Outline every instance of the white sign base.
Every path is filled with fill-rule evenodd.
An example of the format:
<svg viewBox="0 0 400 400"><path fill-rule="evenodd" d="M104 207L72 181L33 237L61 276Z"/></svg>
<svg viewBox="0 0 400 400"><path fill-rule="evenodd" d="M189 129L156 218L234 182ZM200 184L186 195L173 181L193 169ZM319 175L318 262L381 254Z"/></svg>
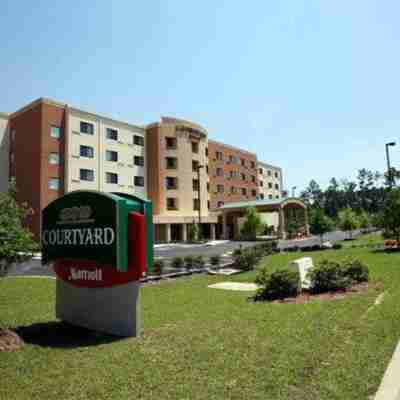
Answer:
<svg viewBox="0 0 400 400"><path fill-rule="evenodd" d="M311 257L304 257L299 259L298 259L291 262L290 267L297 268L299 272L300 276L301 284L302 289L309 289L311 285L311 283L307 276L308 271L313 268L313 262Z"/></svg>
<svg viewBox="0 0 400 400"><path fill-rule="evenodd" d="M77 287L57 278L56 291L56 317L71 324L106 333L118 336L126 337L139 336L140 332L140 281L135 281L107 288L91 288Z"/></svg>

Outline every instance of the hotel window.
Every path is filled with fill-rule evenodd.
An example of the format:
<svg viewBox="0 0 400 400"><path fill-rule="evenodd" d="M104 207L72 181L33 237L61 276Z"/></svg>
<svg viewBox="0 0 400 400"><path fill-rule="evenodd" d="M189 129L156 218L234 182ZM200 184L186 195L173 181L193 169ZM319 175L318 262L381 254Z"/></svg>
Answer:
<svg viewBox="0 0 400 400"><path fill-rule="evenodd" d="M268 199L270 199L274 198L273 197L270 193L268 197L270 198Z"/></svg>
<svg viewBox="0 0 400 400"><path fill-rule="evenodd" d="M230 188L231 195L232 194L236 194L237 192L237 188L233 186Z"/></svg>
<svg viewBox="0 0 400 400"><path fill-rule="evenodd" d="M192 170L193 172L197 172L197 171L199 167L199 161L193 160L192 160Z"/></svg>
<svg viewBox="0 0 400 400"><path fill-rule="evenodd" d="M177 169L178 163L178 162L177 158L173 157L166 157L166 168L169 169Z"/></svg>
<svg viewBox="0 0 400 400"><path fill-rule="evenodd" d="M217 185L217 192L220 193L224 193L224 185Z"/></svg>
<svg viewBox="0 0 400 400"><path fill-rule="evenodd" d="M50 178L49 181L49 189L54 190L59 190L60 179L58 178Z"/></svg>
<svg viewBox="0 0 400 400"><path fill-rule="evenodd" d="M268 170L267 174L268 172L268 176L271 176L272 174L271 170Z"/></svg>
<svg viewBox="0 0 400 400"><path fill-rule="evenodd" d="M198 153L199 151L199 143L194 141L191 142L192 152L194 153Z"/></svg>
<svg viewBox="0 0 400 400"><path fill-rule="evenodd" d="M118 184L118 174L109 172L106 172L106 183L111 184Z"/></svg>
<svg viewBox="0 0 400 400"><path fill-rule="evenodd" d="M134 179L134 184L135 186L144 187L144 177L142 176L135 176Z"/></svg>
<svg viewBox="0 0 400 400"><path fill-rule="evenodd" d="M138 135L134 135L133 140L135 145L142 146L144 146L144 137Z"/></svg>
<svg viewBox="0 0 400 400"><path fill-rule="evenodd" d="M80 169L80 180L87 181L94 181L94 172L93 170L85 169Z"/></svg>
<svg viewBox="0 0 400 400"><path fill-rule="evenodd" d="M255 197L257 196L257 191L253 189L252 192L252 196Z"/></svg>
<svg viewBox="0 0 400 400"><path fill-rule="evenodd" d="M209 174L209 167L210 166L206 165L206 173Z"/></svg>
<svg viewBox="0 0 400 400"><path fill-rule="evenodd" d="M244 166L246 165L246 160L242 158L241 158L240 162L241 160L241 165Z"/></svg>
<svg viewBox="0 0 400 400"><path fill-rule="evenodd" d="M210 184L208 181L206 185L207 189L207 192L211 191L210 190Z"/></svg>
<svg viewBox="0 0 400 400"><path fill-rule="evenodd" d="M218 151L216 151L216 159L222 161L223 159L223 153Z"/></svg>
<svg viewBox="0 0 400 400"><path fill-rule="evenodd" d="M264 194L261 193L260 195L260 199L263 200L264 200Z"/></svg>
<svg viewBox="0 0 400 400"><path fill-rule="evenodd" d="M92 158L94 157L94 151L93 147L82 145L80 145L80 155L81 157Z"/></svg>
<svg viewBox="0 0 400 400"><path fill-rule="evenodd" d="M279 176L278 172L275 172L275 178L279 178Z"/></svg>
<svg viewBox="0 0 400 400"><path fill-rule="evenodd" d="M208 149L206 146L205 151L205 156L208 157L209 151L208 153Z"/></svg>
<svg viewBox="0 0 400 400"><path fill-rule="evenodd" d="M115 129L107 128L106 131L106 138L109 140L117 141L118 139L118 131Z"/></svg>
<svg viewBox="0 0 400 400"><path fill-rule="evenodd" d="M166 143L166 148L169 149L176 149L177 147L177 139L174 137L165 137Z"/></svg>
<svg viewBox="0 0 400 400"><path fill-rule="evenodd" d="M192 185L193 191L198 191L199 189L199 180L197 179L193 179L192 181Z"/></svg>
<svg viewBox="0 0 400 400"><path fill-rule="evenodd" d="M246 196L247 194L247 189L246 188L242 188L242 195Z"/></svg>
<svg viewBox="0 0 400 400"><path fill-rule="evenodd" d="M263 187L263 181L259 181L259 186L262 187Z"/></svg>
<svg viewBox="0 0 400 400"><path fill-rule="evenodd" d="M235 164L239 163L238 162L238 157L234 156L235 155L230 155L229 158L229 162Z"/></svg>
<svg viewBox="0 0 400 400"><path fill-rule="evenodd" d="M259 174L263 175L261 174L263 174L263 169L261 168L259 168Z"/></svg>
<svg viewBox="0 0 400 400"><path fill-rule="evenodd" d="M176 190L178 187L178 178L176 177L166 177L166 189L169 190Z"/></svg>
<svg viewBox="0 0 400 400"><path fill-rule="evenodd" d="M83 133L91 135L95 134L94 133L94 126L93 124L81 121L80 124L80 132Z"/></svg>
<svg viewBox="0 0 400 400"><path fill-rule="evenodd" d="M251 177L251 180L254 184L256 182L256 178L253 174Z"/></svg>
<svg viewBox="0 0 400 400"><path fill-rule="evenodd" d="M219 208L224 206L224 202L222 201L218 201L217 206Z"/></svg>
<svg viewBox="0 0 400 400"><path fill-rule="evenodd" d="M167 210L178 210L178 203L177 198L167 198Z"/></svg>
<svg viewBox="0 0 400 400"><path fill-rule="evenodd" d="M49 163L53 165L59 165L60 163L60 157L59 153L57 153L53 152L49 154Z"/></svg>
<svg viewBox="0 0 400 400"><path fill-rule="evenodd" d="M246 175L243 173L241 173L241 179L244 181L246 181Z"/></svg>
<svg viewBox="0 0 400 400"><path fill-rule="evenodd" d="M276 195L276 199L279 199L281 197L278 195Z"/></svg>
<svg viewBox="0 0 400 400"><path fill-rule="evenodd" d="M113 162L117 162L118 160L118 152L114 151L106 150L106 161Z"/></svg>
<svg viewBox="0 0 400 400"><path fill-rule="evenodd" d="M51 130L50 133L51 137L56 138L57 138L57 139L61 137L61 128L56 126L51 126Z"/></svg>
<svg viewBox="0 0 400 400"><path fill-rule="evenodd" d="M140 166L144 166L144 157L142 156L134 156L134 165Z"/></svg>
<svg viewBox="0 0 400 400"><path fill-rule="evenodd" d="M253 161L251 161L251 168L253 168L254 170L255 166L255 162Z"/></svg>
<svg viewBox="0 0 400 400"><path fill-rule="evenodd" d="M207 203L207 209L210 210L210 200L208 200Z"/></svg>
<svg viewBox="0 0 400 400"><path fill-rule="evenodd" d="M275 189L278 190L279 190L279 185L277 184L275 184Z"/></svg>
<svg viewBox="0 0 400 400"><path fill-rule="evenodd" d="M271 189L272 189L273 186L271 182L268 183L268 188Z"/></svg>
<svg viewBox="0 0 400 400"><path fill-rule="evenodd" d="M200 206L200 202L199 199L193 199L193 210L199 210Z"/></svg>
<svg viewBox="0 0 400 400"><path fill-rule="evenodd" d="M216 173L216 175L220 177L224 175L223 170L222 168L217 168Z"/></svg>

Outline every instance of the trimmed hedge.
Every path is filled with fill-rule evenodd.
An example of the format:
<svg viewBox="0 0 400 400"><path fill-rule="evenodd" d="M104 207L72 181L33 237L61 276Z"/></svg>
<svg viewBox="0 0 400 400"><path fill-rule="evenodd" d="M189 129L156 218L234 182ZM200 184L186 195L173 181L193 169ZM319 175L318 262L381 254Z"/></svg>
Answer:
<svg viewBox="0 0 400 400"><path fill-rule="evenodd" d="M210 257L210 262L212 266L219 266L221 262L221 257L218 253L217 255L214 255Z"/></svg>
<svg viewBox="0 0 400 400"><path fill-rule="evenodd" d="M172 261L171 266L176 269L181 269L183 268L185 263L183 258L181 257L175 257Z"/></svg>
<svg viewBox="0 0 400 400"><path fill-rule="evenodd" d="M258 290L255 296L255 300L274 300L297 296L300 292L301 288L299 272L293 268L282 268L271 273L264 267L259 273L255 280L256 284L262 286Z"/></svg>

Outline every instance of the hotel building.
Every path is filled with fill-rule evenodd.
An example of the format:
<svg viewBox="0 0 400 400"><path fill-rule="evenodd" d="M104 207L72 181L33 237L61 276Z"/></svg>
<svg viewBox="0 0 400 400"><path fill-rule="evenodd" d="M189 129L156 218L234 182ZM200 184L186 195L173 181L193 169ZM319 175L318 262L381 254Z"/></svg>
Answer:
<svg viewBox="0 0 400 400"><path fill-rule="evenodd" d="M7 191L8 187L9 177L9 145L8 122L8 114L0 113L0 193Z"/></svg>
<svg viewBox="0 0 400 400"><path fill-rule="evenodd" d="M258 162L258 170L259 200L277 200L282 198L283 184L283 178L282 169L278 167L267 164L262 162Z"/></svg>
<svg viewBox="0 0 400 400"><path fill-rule="evenodd" d="M184 241L189 239L191 226L200 222L203 237L215 238L215 225L218 221L217 216L210 212L211 207L210 200L209 160L208 137L206 129L192 122L174 118L164 117L160 121L146 126L147 150L147 166L148 196L153 202L155 242Z"/></svg>
<svg viewBox="0 0 400 400"><path fill-rule="evenodd" d="M48 99L40 98L8 116L9 141L9 177L15 178L18 190L17 199L21 202L27 202L35 213L26 221L36 238L40 238L41 211L47 204L66 193L76 190L93 190L129 193L146 197L147 192L145 152L145 128L78 109L74 107Z"/></svg>

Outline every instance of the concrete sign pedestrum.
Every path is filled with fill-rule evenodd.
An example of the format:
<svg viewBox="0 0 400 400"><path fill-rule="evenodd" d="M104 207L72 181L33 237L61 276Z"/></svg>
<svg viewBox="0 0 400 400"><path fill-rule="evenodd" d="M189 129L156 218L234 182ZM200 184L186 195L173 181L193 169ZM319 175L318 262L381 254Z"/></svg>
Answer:
<svg viewBox="0 0 400 400"><path fill-rule="evenodd" d="M310 281L307 277L307 273L313 268L313 262L311 257L302 257L304 258L297 259L293 261L290 263L290 267L296 268L299 271L301 283L301 288L304 289L309 289L311 285Z"/></svg>

